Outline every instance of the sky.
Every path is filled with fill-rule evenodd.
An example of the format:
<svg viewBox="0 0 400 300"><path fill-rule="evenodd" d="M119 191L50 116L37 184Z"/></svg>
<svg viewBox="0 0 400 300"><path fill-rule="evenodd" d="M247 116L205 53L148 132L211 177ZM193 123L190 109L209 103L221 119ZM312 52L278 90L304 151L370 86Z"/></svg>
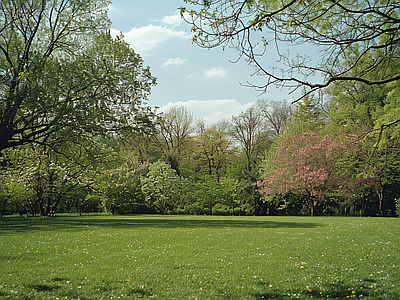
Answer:
<svg viewBox="0 0 400 300"><path fill-rule="evenodd" d="M251 77L255 69L242 60L236 63L230 62L237 60L238 54L235 50L218 48L209 50L202 48L192 43L190 30L191 26L181 19L179 13L179 7L185 6L184 0L149 0L145 1L133 0L113 0L109 8L109 16L112 22L112 31L114 35L122 33L126 42L143 58L145 65L150 66L151 74L157 78L157 86L153 87L148 104L153 107L160 107L162 111L173 105L185 106L198 118L202 118L209 124L213 124L223 119L230 119L232 115L236 115L245 110L257 99L274 100L280 101L293 99L291 95L284 91L272 90L262 95L253 88L242 86L248 82L261 82L259 78Z"/></svg>

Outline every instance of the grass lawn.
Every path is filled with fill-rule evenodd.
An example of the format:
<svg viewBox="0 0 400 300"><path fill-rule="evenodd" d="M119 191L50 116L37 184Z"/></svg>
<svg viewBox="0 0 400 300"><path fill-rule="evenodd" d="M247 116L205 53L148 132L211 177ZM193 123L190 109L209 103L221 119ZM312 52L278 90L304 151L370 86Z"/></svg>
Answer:
<svg viewBox="0 0 400 300"><path fill-rule="evenodd" d="M292 217L231 217L197 216L98 216L82 217L63 216L50 219L36 218L4 217L0 221L0 299L130 299L143 298L176 299L283 299L289 298L308 299L400 299L400 218Z"/></svg>

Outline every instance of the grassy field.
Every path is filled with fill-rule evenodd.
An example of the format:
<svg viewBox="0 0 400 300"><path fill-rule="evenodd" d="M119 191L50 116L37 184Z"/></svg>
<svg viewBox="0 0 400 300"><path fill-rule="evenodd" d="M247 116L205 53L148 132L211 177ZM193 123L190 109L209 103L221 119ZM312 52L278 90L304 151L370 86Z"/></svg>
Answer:
<svg viewBox="0 0 400 300"><path fill-rule="evenodd" d="M0 299L126 299L147 298L170 299L316 299L400 299L400 218L289 217L222 217L200 216L129 216L123 217L101 216L79 217L64 216L50 219L36 218L5 217L0 220Z"/></svg>

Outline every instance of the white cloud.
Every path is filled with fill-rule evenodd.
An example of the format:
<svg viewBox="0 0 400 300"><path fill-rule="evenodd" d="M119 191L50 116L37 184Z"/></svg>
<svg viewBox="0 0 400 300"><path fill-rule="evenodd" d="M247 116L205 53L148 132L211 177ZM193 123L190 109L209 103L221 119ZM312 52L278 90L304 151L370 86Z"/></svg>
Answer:
<svg viewBox="0 0 400 300"><path fill-rule="evenodd" d="M229 119L233 116L235 116L244 111L254 103L241 104L237 100L233 99L225 99L221 100L197 100L181 101L173 103L171 102L161 108L162 112L174 105L187 107L187 109L193 113L195 117L199 117L204 119L207 124L213 124L224 119Z"/></svg>
<svg viewBox="0 0 400 300"><path fill-rule="evenodd" d="M174 15L170 16L166 16L162 18L161 22L166 25L168 25L174 27L180 25L183 21L179 12Z"/></svg>
<svg viewBox="0 0 400 300"><path fill-rule="evenodd" d="M150 25L138 28L134 27L129 32L123 33L125 41L131 45L134 50L142 55L144 55L153 49L158 47L162 43L172 38L177 38L188 39L191 35L183 31L175 31L166 27L158 26L150 24ZM115 32L120 33L116 30L112 30L111 32L114 37Z"/></svg>
<svg viewBox="0 0 400 300"><path fill-rule="evenodd" d="M213 68L208 70L209 69L204 70L204 75L208 78L214 78L219 77L221 78L227 76L227 72L221 67L217 68Z"/></svg>
<svg viewBox="0 0 400 300"><path fill-rule="evenodd" d="M170 66L171 65L177 66L190 62L186 59L176 58L171 58L169 59L165 62L162 64L162 67Z"/></svg>

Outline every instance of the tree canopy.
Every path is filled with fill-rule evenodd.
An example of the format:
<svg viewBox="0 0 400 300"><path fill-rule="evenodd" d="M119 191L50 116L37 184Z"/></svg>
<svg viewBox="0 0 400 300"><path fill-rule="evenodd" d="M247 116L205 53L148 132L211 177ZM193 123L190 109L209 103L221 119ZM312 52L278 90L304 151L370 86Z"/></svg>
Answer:
<svg viewBox="0 0 400 300"><path fill-rule="evenodd" d="M356 81L370 85L377 85L399 80L400 76L399 69L388 66L399 63L400 4L397 0L347 1L335 1L331 0L311 1L284 0L280 1L262 0L214 0L210 1L196 0L185 0L189 7L181 7L181 13L188 23L192 24L194 34L193 41L201 47L210 48L221 46L234 48L256 68L258 75L266 76L265 84L256 87L264 91L271 85L295 89L301 86L306 86L313 90L326 87L337 81ZM282 44L300 45L312 44L320 54L320 60L301 55L291 58L280 51ZM280 72L272 67L270 63L261 58L272 46L285 66ZM372 78L375 73L379 72L379 78ZM362 64L362 72L357 71ZM343 61L350 62L345 65Z"/></svg>
<svg viewBox="0 0 400 300"><path fill-rule="evenodd" d="M55 0L33 1L11 0L0 2L0 153L5 149L30 143L54 145L62 140L84 138L123 130L146 121L146 109L143 104L156 80L151 75L148 67L143 67L143 60L120 37L115 39L108 33L110 22L107 16L107 6L110 1L103 0L89 1Z"/></svg>

